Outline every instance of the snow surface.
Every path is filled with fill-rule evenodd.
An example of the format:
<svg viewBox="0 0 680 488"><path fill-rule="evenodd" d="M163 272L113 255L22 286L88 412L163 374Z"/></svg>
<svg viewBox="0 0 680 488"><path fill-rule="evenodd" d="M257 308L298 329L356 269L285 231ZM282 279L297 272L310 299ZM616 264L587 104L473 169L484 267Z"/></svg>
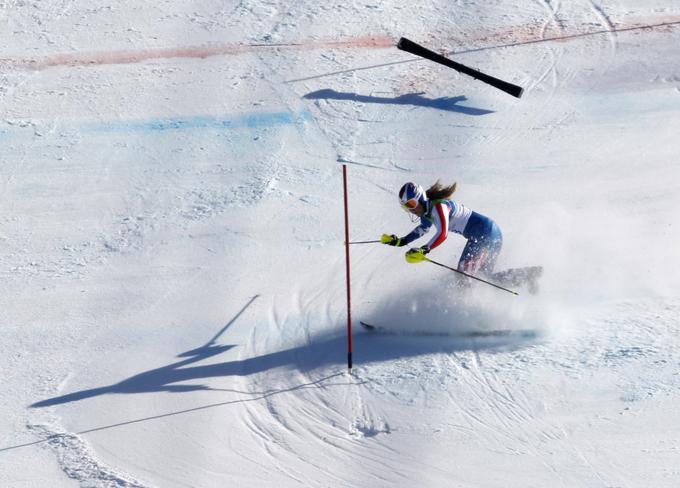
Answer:
<svg viewBox="0 0 680 488"><path fill-rule="evenodd" d="M680 209L680 4L675 0L634 0L395 2L232 1L216 2L105 2L48 0L1 2L0 235L1 305L0 487L282 487L445 486L468 487L680 487L680 231L677 214ZM450 272L428 264L407 265L402 250L371 244L352 247L353 316L397 329L398 335L368 334L354 326L354 373L347 374L341 165L348 164L352 240L377 239L382 232L405 234L412 226L394 196L403 182L459 182L458 199L499 222L506 241L498 268L541 264L546 268L540 296L515 296L475 283L465 297L455 290ZM401 35L526 89L519 101L485 84L394 48ZM463 243L454 235L431 257L454 266ZM530 330L530 335L463 336L463 332Z"/></svg>

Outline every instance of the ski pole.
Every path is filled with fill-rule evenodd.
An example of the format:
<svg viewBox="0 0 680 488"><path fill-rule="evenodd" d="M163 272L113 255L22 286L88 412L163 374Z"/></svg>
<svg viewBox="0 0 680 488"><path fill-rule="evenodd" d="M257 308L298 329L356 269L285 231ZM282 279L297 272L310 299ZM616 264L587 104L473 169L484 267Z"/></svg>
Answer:
<svg viewBox="0 0 680 488"><path fill-rule="evenodd" d="M357 241L349 242L350 245L355 244L364 244L375 243L379 243L382 241L378 240L369 240L365 241Z"/></svg>
<svg viewBox="0 0 680 488"><path fill-rule="evenodd" d="M466 273L455 268L450 267L430 259L423 255L421 260L427 261L434 264L455 272L463 275L467 277L487 284L495 287L502 290L510 293L514 295L519 295L519 293L515 291L508 289L496 284Z"/></svg>

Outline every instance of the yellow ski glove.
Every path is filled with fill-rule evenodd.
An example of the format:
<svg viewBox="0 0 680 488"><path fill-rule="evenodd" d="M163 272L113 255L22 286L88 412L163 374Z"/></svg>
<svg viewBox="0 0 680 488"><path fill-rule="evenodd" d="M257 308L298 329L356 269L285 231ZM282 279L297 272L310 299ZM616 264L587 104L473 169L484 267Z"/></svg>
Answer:
<svg viewBox="0 0 680 488"><path fill-rule="evenodd" d="M413 248L405 253L405 258L408 263L419 263L427 259L426 255L430 250L424 246L420 248Z"/></svg>
<svg viewBox="0 0 680 488"><path fill-rule="evenodd" d="M403 245L400 238L393 234L392 235L384 234L381 237L381 243L388 245L393 246L401 247Z"/></svg>

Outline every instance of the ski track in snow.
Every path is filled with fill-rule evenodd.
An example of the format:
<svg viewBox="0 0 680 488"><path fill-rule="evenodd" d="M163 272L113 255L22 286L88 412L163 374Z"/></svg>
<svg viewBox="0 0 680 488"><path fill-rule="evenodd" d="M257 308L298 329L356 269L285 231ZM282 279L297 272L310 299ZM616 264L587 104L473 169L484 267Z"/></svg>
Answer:
<svg viewBox="0 0 680 488"><path fill-rule="evenodd" d="M616 27L615 25L607 14L604 8L600 5L596 4L593 0L589 0L591 7L595 13L601 20L605 29L611 32L609 37L613 50L616 50L617 45L616 38Z"/></svg>
<svg viewBox="0 0 680 488"><path fill-rule="evenodd" d="M143 484L129 476L118 473L99 461L88 445L77 435L57 430L44 424L28 424L27 428L30 433L46 441L40 447L51 450L56 457L60 468L66 476L84 487L101 488L146 488L150 485Z"/></svg>

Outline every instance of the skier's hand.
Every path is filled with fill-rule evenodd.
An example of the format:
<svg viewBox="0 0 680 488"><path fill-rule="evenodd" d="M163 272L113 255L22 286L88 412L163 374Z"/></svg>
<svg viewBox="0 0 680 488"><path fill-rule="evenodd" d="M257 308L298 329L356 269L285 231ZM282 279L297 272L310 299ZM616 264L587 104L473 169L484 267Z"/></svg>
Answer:
<svg viewBox="0 0 680 488"><path fill-rule="evenodd" d="M429 248L427 246L423 246L419 248L413 248L406 252L405 257L406 261L410 263L417 263L421 262L425 259L425 255L429 252Z"/></svg>
<svg viewBox="0 0 680 488"><path fill-rule="evenodd" d="M403 245L400 238L393 234L392 235L384 234L381 237L381 243L388 245L393 246L401 247Z"/></svg>

